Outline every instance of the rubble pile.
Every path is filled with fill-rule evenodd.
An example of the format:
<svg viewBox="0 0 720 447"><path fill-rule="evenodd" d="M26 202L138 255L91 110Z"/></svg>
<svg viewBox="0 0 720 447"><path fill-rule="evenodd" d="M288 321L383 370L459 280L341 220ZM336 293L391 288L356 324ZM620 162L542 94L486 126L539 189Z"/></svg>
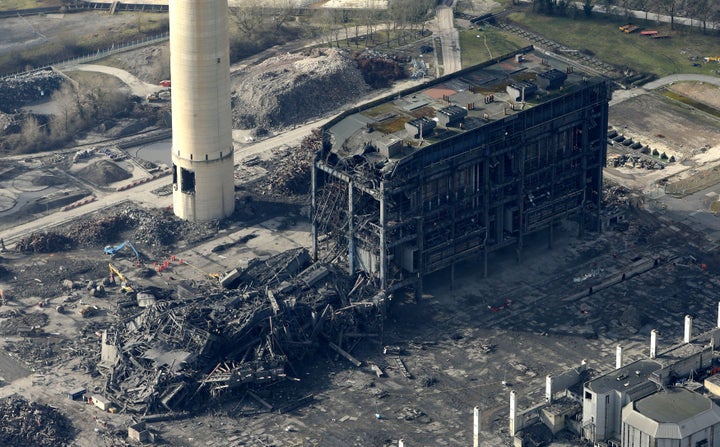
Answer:
<svg viewBox="0 0 720 447"><path fill-rule="evenodd" d="M620 155L611 158L612 167L622 167L627 166L633 168L638 168L652 170L660 170L665 168L665 165L659 161L655 160L639 155L620 154Z"/></svg>
<svg viewBox="0 0 720 447"><path fill-rule="evenodd" d="M22 253L48 253L67 250L71 248L74 244L73 239L57 232L53 231L43 231L41 232L35 232L19 240L16 245L16 250Z"/></svg>
<svg viewBox="0 0 720 447"><path fill-rule="evenodd" d="M106 160L99 160L84 167L75 174L80 178L91 183L102 186L127 179L132 177L132 175L114 162Z"/></svg>
<svg viewBox="0 0 720 447"><path fill-rule="evenodd" d="M315 153L320 149L322 142L322 132L318 129L314 129L312 134L305 137L298 148L290 148L285 156L275 157L271 168L267 169L267 174L262 181L268 184L265 188L261 186L259 191L282 196L302 195L308 193L311 180L311 171Z"/></svg>
<svg viewBox="0 0 720 447"><path fill-rule="evenodd" d="M56 90L60 88L64 79L60 74L50 69L46 69L10 77L0 78L0 111L7 113L13 113L19 108L26 104L47 98Z"/></svg>
<svg viewBox="0 0 720 447"><path fill-rule="evenodd" d="M26 313L21 310L12 310L8 311L0 312L0 332L5 336L22 334L23 332L47 326L48 322L48 316L44 313Z"/></svg>
<svg viewBox="0 0 720 447"><path fill-rule="evenodd" d="M179 219L167 210L148 210L129 205L124 205L101 214L84 218L69 225L52 231L33 232L19 241L16 246L17 250L23 253L42 253L59 252L79 247L103 247L129 238L137 247L160 248L164 251L178 240L186 240L191 244L217 233L218 229L218 222L193 223Z"/></svg>
<svg viewBox="0 0 720 447"><path fill-rule="evenodd" d="M336 49L316 49L294 54L285 54L270 58L255 66L245 69L232 79L232 103L233 127L247 129L253 128L266 130L285 127L316 117L361 98L370 90L355 62L344 51Z"/></svg>
<svg viewBox="0 0 720 447"><path fill-rule="evenodd" d="M106 377L106 392L123 410L141 414L154 414L185 410L243 387L274 382L286 378L286 367L319 347L321 342L332 340L337 348L346 340L357 340L340 334L354 334L379 330L384 298L362 278L354 280L330 264L312 264L306 249L295 249L251 264L246 270L234 272L236 288L228 290L196 288L191 284L180 285L177 299L158 302L112 326L103 336L100 370Z"/></svg>
<svg viewBox="0 0 720 447"><path fill-rule="evenodd" d="M0 418L2 422L0 426L0 445L7 446L42 447L61 447L70 445L75 433L75 429L67 418L57 410L49 406L27 401L18 395L14 395L0 400Z"/></svg>

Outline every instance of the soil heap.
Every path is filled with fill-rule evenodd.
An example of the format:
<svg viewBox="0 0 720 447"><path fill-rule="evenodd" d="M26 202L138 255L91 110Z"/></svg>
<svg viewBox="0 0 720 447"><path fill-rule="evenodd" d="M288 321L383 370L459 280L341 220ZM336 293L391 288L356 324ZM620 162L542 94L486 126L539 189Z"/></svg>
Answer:
<svg viewBox="0 0 720 447"><path fill-rule="evenodd" d="M356 100L367 94L371 89L365 82L355 62L346 52L336 49L314 49L295 54L286 54L270 58L255 66L249 67L232 79L232 89L233 127L247 129L256 128L256 130L281 128L316 117Z"/></svg>
<svg viewBox="0 0 720 447"><path fill-rule="evenodd" d="M88 165L77 172L77 176L91 183L104 186L105 185L130 178L132 175L124 169L111 161L101 160Z"/></svg>

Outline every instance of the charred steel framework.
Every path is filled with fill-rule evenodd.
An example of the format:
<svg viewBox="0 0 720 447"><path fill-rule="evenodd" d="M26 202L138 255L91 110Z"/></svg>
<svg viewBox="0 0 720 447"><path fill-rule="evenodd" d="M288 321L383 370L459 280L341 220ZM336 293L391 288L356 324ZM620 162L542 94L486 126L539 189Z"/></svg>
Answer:
<svg viewBox="0 0 720 447"><path fill-rule="evenodd" d="M312 174L312 206L313 256L343 260L351 274L362 269L376 279L381 288L388 291L412 284L421 293L423 276L448 267L453 281L455 264L463 260L482 259L486 277L489 252L514 244L519 261L527 234L547 229L550 247L553 240L553 224L563 219L577 218L580 229L600 230L599 214L603 173L606 157L606 138L610 89L607 80L591 77L569 92L546 102L422 148L398 160L382 164L360 156L341 158L332 153L333 146L328 131L331 126L359 109L347 111L325 126L323 148L317 153Z"/></svg>

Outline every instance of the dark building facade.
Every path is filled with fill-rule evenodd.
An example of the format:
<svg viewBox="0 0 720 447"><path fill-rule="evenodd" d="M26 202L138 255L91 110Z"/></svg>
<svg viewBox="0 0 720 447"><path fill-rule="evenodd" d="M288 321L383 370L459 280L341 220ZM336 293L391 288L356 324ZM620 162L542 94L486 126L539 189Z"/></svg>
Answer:
<svg viewBox="0 0 720 447"><path fill-rule="evenodd" d="M344 262L349 272L366 271L387 292L409 285L421 290L423 276L448 267L453 277L456 263L471 259L483 259L486 276L489 252L514 245L520 258L527 234L547 230L551 244L553 225L563 219L576 219L581 229L598 230L606 141L610 87L607 80L589 76L528 47L514 53L348 111L335 118L323 127L323 144L314 161L312 184L313 253L318 257ZM547 78L554 79L552 89L547 89Z"/></svg>

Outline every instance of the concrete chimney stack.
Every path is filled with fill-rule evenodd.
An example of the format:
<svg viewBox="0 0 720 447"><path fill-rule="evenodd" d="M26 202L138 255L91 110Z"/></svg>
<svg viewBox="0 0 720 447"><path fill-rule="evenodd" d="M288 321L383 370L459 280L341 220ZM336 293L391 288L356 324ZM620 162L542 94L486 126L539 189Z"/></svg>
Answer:
<svg viewBox="0 0 720 447"><path fill-rule="evenodd" d="M510 435L514 437L516 433L516 393L514 390L510 392L510 400L509 423L509 427Z"/></svg>
<svg viewBox="0 0 720 447"><path fill-rule="evenodd" d="M688 315L685 316L684 333L684 337L683 342L686 343L690 343L692 336L692 320L693 320L692 316Z"/></svg>
<svg viewBox="0 0 720 447"><path fill-rule="evenodd" d="M616 350L616 363L615 368L616 370L622 368L623 364L623 349L622 345L617 345Z"/></svg>
<svg viewBox="0 0 720 447"><path fill-rule="evenodd" d="M473 410L473 421L474 419L473 428L473 447L479 447L479 442L480 420L480 410L478 406L475 406Z"/></svg>
<svg viewBox="0 0 720 447"><path fill-rule="evenodd" d="M228 22L228 0L170 0L169 5L171 78L172 84L172 133L173 205L174 213L180 218L192 221L205 221L227 217L234 212L234 154L231 121Z"/></svg>
<svg viewBox="0 0 720 447"><path fill-rule="evenodd" d="M650 358L652 359L656 358L657 354L657 338L658 332L654 328L651 332L650 349Z"/></svg>
<svg viewBox="0 0 720 447"><path fill-rule="evenodd" d="M553 383L552 376L548 375L546 377L546 386L545 393L546 401L549 405L550 404L552 403L553 395Z"/></svg>

